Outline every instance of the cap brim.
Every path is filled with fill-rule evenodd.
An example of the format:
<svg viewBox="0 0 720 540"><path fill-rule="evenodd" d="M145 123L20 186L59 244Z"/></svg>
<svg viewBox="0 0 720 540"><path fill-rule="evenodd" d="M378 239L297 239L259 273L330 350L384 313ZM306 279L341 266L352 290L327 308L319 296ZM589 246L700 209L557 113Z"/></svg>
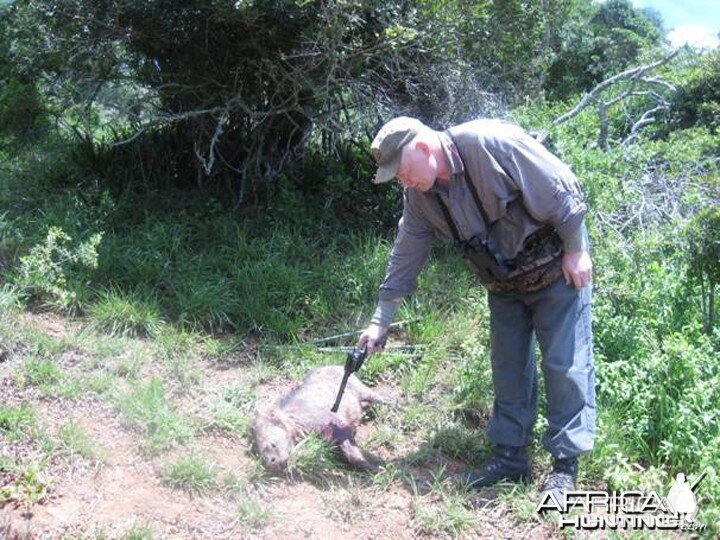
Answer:
<svg viewBox="0 0 720 540"><path fill-rule="evenodd" d="M398 155L392 160L390 162L378 167L373 183L378 184L387 182L392 180L396 175L400 167L401 157L401 152L398 152Z"/></svg>

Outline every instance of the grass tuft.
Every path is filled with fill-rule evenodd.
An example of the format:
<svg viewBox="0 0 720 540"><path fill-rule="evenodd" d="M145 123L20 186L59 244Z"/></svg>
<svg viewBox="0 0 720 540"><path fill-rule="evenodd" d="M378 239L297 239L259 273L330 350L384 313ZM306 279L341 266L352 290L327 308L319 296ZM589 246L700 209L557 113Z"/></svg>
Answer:
<svg viewBox="0 0 720 540"><path fill-rule="evenodd" d="M263 504L257 495L248 494L239 500L237 509L238 519L238 523L247 530L257 530L267 523L273 516L273 512L271 508Z"/></svg>
<svg viewBox="0 0 720 540"><path fill-rule="evenodd" d="M342 466L338 458L335 445L315 432L309 434L297 444L290 457L287 468L287 472L290 477L317 479L325 472Z"/></svg>
<svg viewBox="0 0 720 540"><path fill-rule="evenodd" d="M112 288L100 292L96 301L87 308L87 313L91 320L91 326L105 331L116 336L150 336L158 333L163 324L160 314L160 308L156 301L151 296L134 291L124 292L116 288Z"/></svg>
<svg viewBox="0 0 720 540"><path fill-rule="evenodd" d="M22 440L36 425L36 412L34 407L27 403L23 403L19 407L0 405L0 435L10 442L16 442Z"/></svg>
<svg viewBox="0 0 720 540"><path fill-rule="evenodd" d="M167 467L164 473L164 480L167 485L174 488L187 490L188 492L198 494L204 494L208 492L216 486L216 474L215 465L195 456L192 454L180 459Z"/></svg>
<svg viewBox="0 0 720 540"><path fill-rule="evenodd" d="M171 405L167 399L163 382L157 379L153 379L144 385L141 384L119 397L117 403L121 412L130 423L143 432L145 437L144 448L152 454L166 449L177 443L186 441L192 436L193 430L186 421Z"/></svg>
<svg viewBox="0 0 720 540"><path fill-rule="evenodd" d="M89 460L100 458L102 451L88 433L73 419L62 425L59 431L59 443L58 448L62 454L72 459L77 457Z"/></svg>

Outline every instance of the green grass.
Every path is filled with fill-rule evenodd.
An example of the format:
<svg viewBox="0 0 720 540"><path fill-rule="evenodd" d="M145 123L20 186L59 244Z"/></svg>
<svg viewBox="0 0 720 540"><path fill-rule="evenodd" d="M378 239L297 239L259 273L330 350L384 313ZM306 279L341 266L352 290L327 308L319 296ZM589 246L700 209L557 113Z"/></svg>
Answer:
<svg viewBox="0 0 720 540"><path fill-rule="evenodd" d="M24 365L24 382L32 386L47 386L58 383L64 378L64 372L51 360L45 360L31 357L25 360Z"/></svg>
<svg viewBox="0 0 720 540"><path fill-rule="evenodd" d="M21 440L31 432L35 428L37 424L35 407L29 403L24 403L17 407L4 405L0 404L0 435L9 442L16 442Z"/></svg>
<svg viewBox="0 0 720 540"><path fill-rule="evenodd" d="M180 383L185 390L199 382L199 374L196 368L196 361L200 358L202 350L201 345L201 336L195 332L189 331L177 325L167 325L160 328L158 332L153 336L154 351L156 356L168 370L171 376Z"/></svg>
<svg viewBox="0 0 720 540"><path fill-rule="evenodd" d="M93 391L101 390L105 392L109 387L108 382L94 378L89 381L82 375L73 373L58 367L54 360L46 360L33 357L28 357L24 363L22 372L16 372L12 375L21 387L30 386L37 388L41 395L66 398L74 400L85 394L89 389Z"/></svg>
<svg viewBox="0 0 720 540"><path fill-rule="evenodd" d="M60 427L58 435L59 443L58 448L61 454L71 458L80 458L88 460L98 459L105 453L85 430L73 419L71 419Z"/></svg>
<svg viewBox="0 0 720 540"><path fill-rule="evenodd" d="M193 454L190 454L167 466L163 475L165 483L171 487L179 489L183 489L196 494L206 494L216 486L216 470L215 465Z"/></svg>
<svg viewBox="0 0 720 540"><path fill-rule="evenodd" d="M474 513L466 508L464 497L450 486L449 482L442 482L443 471L440 471L437 475L433 476L428 491L424 493L411 478L411 486L413 494L411 505L411 511L416 531L425 535L439 535L448 534L455 537L468 535L476 524L477 518Z"/></svg>
<svg viewBox="0 0 720 540"><path fill-rule="evenodd" d="M291 454L287 467L287 473L289 477L306 478L313 480L318 480L322 478L324 473L340 470L343 466L338 456L335 445L319 435L315 433L310 433L297 444L294 450Z"/></svg>
<svg viewBox="0 0 720 540"><path fill-rule="evenodd" d="M11 284L7 283L3 283L0 287L0 313L6 314L19 311L23 305L21 294L19 290Z"/></svg>
<svg viewBox="0 0 720 540"><path fill-rule="evenodd" d="M430 446L438 450L445 456L452 459L457 459L467 463L474 463L478 458L480 452L481 442L484 438L484 435L472 430L461 424L451 424L443 421L429 438L428 442Z"/></svg>
<svg viewBox="0 0 720 540"><path fill-rule="evenodd" d="M0 361L20 362L14 376L23 389L37 389L41 395L76 397L92 392L96 398L111 400L143 437L143 448L155 453L191 439L197 428L215 428L239 435L245 432L259 383L275 376L298 381L311 366L343 363L344 355L321 355L314 347L290 348L312 339L362 328L371 316L391 245L392 231L352 230L300 205L259 212L208 205L205 198L178 192L116 198L101 189L54 189L76 172L69 160L58 159L62 149L36 145L9 159L0 173L0 249L7 267L0 290ZM606 484L614 488L666 489L668 480L680 469L691 475L711 469L701 489L703 500L699 519L717 529L720 494L718 473L720 374L717 361L720 337L702 333L699 287L687 272L688 258L678 235L683 223L648 222L641 229L626 212L638 203L643 173L660 174L653 163L668 163L668 182L685 177L701 182L718 173L717 164L701 160L701 148L717 147L717 137L691 130L683 131L679 147L670 140L647 141L631 151L585 149L570 127L558 130L560 146L589 191L592 208L590 219L594 262L597 269L594 315L599 419L596 447L583 461L580 478L585 485ZM378 407L371 418L376 428L367 447L400 458L372 477L376 487L392 485L407 471L459 460L473 466L487 454L485 429L493 397L489 360L489 314L485 294L450 248L439 248L421 277L417 293L404 302L396 318L413 321L393 337L425 347L416 357L386 354L368 358L359 376L365 381L392 385L403 394L398 407ZM59 227L69 235L68 248L75 249L93 233L103 232L96 271L63 267L79 306L80 322L90 326L79 341L55 337L15 316L25 302L32 307L36 299L16 282L19 257L44 244L49 226ZM416 498L414 516L419 530L434 534L467 534L462 504L452 494ZM291 476L315 479L346 472L331 445L313 435L300 444L290 466ZM36 420L32 408L0 408L0 429L5 440L18 441L31 436ZM199 374L206 361L241 370L247 379L214 394L202 386ZM199 426L191 426L169 397L169 388L178 393L206 391L211 399ZM83 377L59 361L64 351L77 343L87 350L90 374ZM263 503L254 494L238 512L251 524L265 520ZM547 469L550 459L538 443L545 425L540 417L534 438L535 461ZM522 524L533 518L524 495L508 511ZM256 461L248 481L268 480ZM709 172L703 179L695 165L702 161ZM628 222L622 234L610 225Z"/></svg>
<svg viewBox="0 0 720 540"><path fill-rule="evenodd" d="M244 529L251 531L259 529L272 519L274 514L272 508L261 501L257 495L248 494L240 499L237 505L237 519L240 526Z"/></svg>
<svg viewBox="0 0 720 540"><path fill-rule="evenodd" d="M222 391L212 404L211 416L208 423L207 428L226 430L237 435L242 435L246 433L248 425L252 418L252 412L253 406L257 398L257 394L255 388L247 384L239 384Z"/></svg>
<svg viewBox="0 0 720 540"><path fill-rule="evenodd" d="M91 321L91 325L97 329L101 329L113 335L128 336L148 336L156 334L163 325L160 313L160 307L150 295L137 292L124 293L116 288L100 291L96 301L88 307L87 314Z"/></svg>
<svg viewBox="0 0 720 540"><path fill-rule="evenodd" d="M172 406L167 397L164 383L156 378L145 383L139 384L129 391L118 396L116 403L119 410L128 421L141 432L144 438L143 443L143 448L150 453L156 453L169 448L175 444L189 440L195 430L182 415Z"/></svg>
<svg viewBox="0 0 720 540"><path fill-rule="evenodd" d="M120 537L120 540L153 540L154 534L151 525L141 525L135 524Z"/></svg>

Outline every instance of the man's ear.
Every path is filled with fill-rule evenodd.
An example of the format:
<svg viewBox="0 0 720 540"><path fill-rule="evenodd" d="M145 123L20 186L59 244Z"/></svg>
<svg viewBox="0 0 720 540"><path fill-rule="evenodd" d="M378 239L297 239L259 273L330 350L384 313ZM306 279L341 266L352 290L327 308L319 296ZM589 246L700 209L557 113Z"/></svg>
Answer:
<svg viewBox="0 0 720 540"><path fill-rule="evenodd" d="M430 155L430 149L429 145L425 142L420 140L416 142L415 147L416 148L422 151L426 157Z"/></svg>

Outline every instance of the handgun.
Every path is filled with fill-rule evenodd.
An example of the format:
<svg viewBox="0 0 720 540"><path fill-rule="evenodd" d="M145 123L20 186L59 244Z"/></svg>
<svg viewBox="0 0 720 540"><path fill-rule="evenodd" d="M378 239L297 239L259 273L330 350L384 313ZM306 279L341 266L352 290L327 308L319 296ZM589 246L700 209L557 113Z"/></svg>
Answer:
<svg viewBox="0 0 720 540"><path fill-rule="evenodd" d="M345 364L344 370L344 374L336 400L330 412L337 412L348 380L351 374L358 370L362 365L367 355L367 349L365 345L360 349L354 348L352 352L348 353Z"/></svg>

